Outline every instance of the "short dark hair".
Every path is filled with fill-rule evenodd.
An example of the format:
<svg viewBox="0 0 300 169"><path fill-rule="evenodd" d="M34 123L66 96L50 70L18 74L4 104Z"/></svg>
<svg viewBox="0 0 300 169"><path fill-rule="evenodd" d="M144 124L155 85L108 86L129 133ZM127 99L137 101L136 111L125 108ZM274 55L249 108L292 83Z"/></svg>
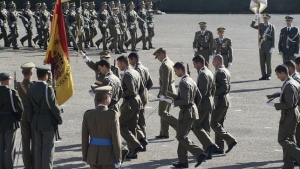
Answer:
<svg viewBox="0 0 300 169"><path fill-rule="evenodd" d="M37 70L37 76L39 79L44 77L44 76L48 74L48 71L41 70L43 71Z"/></svg>
<svg viewBox="0 0 300 169"><path fill-rule="evenodd" d="M291 60L289 60L285 62L284 65L288 67L288 68L292 68L295 69L295 62Z"/></svg>
<svg viewBox="0 0 300 169"><path fill-rule="evenodd" d="M295 62L298 66L300 63L300 57L298 57L295 59Z"/></svg>
<svg viewBox="0 0 300 169"><path fill-rule="evenodd" d="M29 75L31 75L29 74L33 71L29 70L22 70L22 74L26 76Z"/></svg>
<svg viewBox="0 0 300 169"><path fill-rule="evenodd" d="M176 69L180 69L184 71L185 73L186 69L185 66L183 62L178 62L174 64L173 68Z"/></svg>
<svg viewBox="0 0 300 169"><path fill-rule="evenodd" d="M102 66L104 66L109 69L111 68L111 67L110 63L106 60L101 60L98 62L98 66L104 67Z"/></svg>
<svg viewBox="0 0 300 169"><path fill-rule="evenodd" d="M128 58L122 55L123 56L118 57L117 60L117 61L125 63L127 66L128 64Z"/></svg>
<svg viewBox="0 0 300 169"><path fill-rule="evenodd" d="M98 103L105 101L105 100L108 96L110 94L96 94L95 99L97 102Z"/></svg>
<svg viewBox="0 0 300 169"><path fill-rule="evenodd" d="M205 64L205 58L201 55L197 55L199 56L195 56L192 60L193 62Z"/></svg>
<svg viewBox="0 0 300 169"><path fill-rule="evenodd" d="M134 58L138 61L139 61L139 57L138 53L133 52L129 54L128 57L129 58L131 59Z"/></svg>
<svg viewBox="0 0 300 169"><path fill-rule="evenodd" d="M287 66L283 65L278 65L275 70L275 72L280 73L286 73L284 74L288 75L288 70Z"/></svg>

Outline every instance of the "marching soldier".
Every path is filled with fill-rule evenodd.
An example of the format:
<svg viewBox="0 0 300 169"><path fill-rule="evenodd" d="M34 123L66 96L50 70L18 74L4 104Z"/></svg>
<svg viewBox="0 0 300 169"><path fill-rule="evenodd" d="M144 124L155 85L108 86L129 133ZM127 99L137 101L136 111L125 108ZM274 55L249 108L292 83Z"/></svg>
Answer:
<svg viewBox="0 0 300 169"><path fill-rule="evenodd" d="M101 8L98 14L97 21L98 19L98 28L99 28L102 35L102 38L96 41L95 43L98 48L99 48L101 41L103 44L103 50L108 50L107 46L108 30L107 26L109 17L110 17L109 12L107 10L107 4L106 2L102 2L101 4Z"/></svg>
<svg viewBox="0 0 300 169"><path fill-rule="evenodd" d="M90 47L95 47L93 40L93 38L95 38L97 34L97 29L95 23L96 18L97 20L97 13L95 9L95 5L94 1L93 1L89 3L90 20L89 24L90 30L90 35L89 39Z"/></svg>
<svg viewBox="0 0 300 169"><path fill-rule="evenodd" d="M1 30L0 39L3 39L4 41L4 45L5 47L9 47L8 40L7 25L7 21L8 13L9 13L6 8L6 4L5 1L1 1L3 2L0 2L1 7L0 12L0 26Z"/></svg>
<svg viewBox="0 0 300 169"><path fill-rule="evenodd" d="M108 12L109 10L109 15L112 16L113 14L113 13L112 9L115 8L115 5L114 1L112 1L108 3L109 8Z"/></svg>
<svg viewBox="0 0 300 169"><path fill-rule="evenodd" d="M85 41L84 26L85 22L84 18L82 14L82 10L83 9L80 8L76 9L76 21L77 31L78 41L77 45L78 47L78 51L83 51L85 53L83 50L83 45L82 45Z"/></svg>
<svg viewBox="0 0 300 169"><path fill-rule="evenodd" d="M279 43L278 45L279 51L283 58L283 62L285 62L288 60L294 60L297 56L299 53L299 30L298 28L293 26L292 23L294 18L289 16L285 16L287 27L281 29Z"/></svg>
<svg viewBox="0 0 300 169"><path fill-rule="evenodd" d="M12 0L10 4L9 3L10 9L7 20L8 22L9 27L11 32L11 36L8 41L9 46L11 44L13 45L13 49L15 49L16 50L20 48L18 48L17 39L19 35L18 33L17 20L19 16L18 12L16 10L16 5Z"/></svg>
<svg viewBox="0 0 300 169"><path fill-rule="evenodd" d="M195 53L195 56L200 55L202 55L205 59L207 63L205 64L208 65L209 61L209 56L213 54L213 42L214 44L213 36L212 32L206 29L207 28L206 23L207 22L201 22L199 23L200 27L200 31L196 32L193 44L193 48Z"/></svg>
<svg viewBox="0 0 300 169"><path fill-rule="evenodd" d="M67 29L69 33L72 38L73 50L78 50L76 43L77 34L76 27L76 12L75 7L76 9L75 1L74 3L70 3L70 10L68 12L66 22Z"/></svg>
<svg viewBox="0 0 300 169"><path fill-rule="evenodd" d="M105 75L100 72L99 67L99 61L95 63L87 56L85 54L79 53L81 55L88 66L90 68L95 71L96 79L97 82L98 80L99 85L102 86L103 78L104 80ZM109 61L110 56L109 51L104 51L100 53L100 60L105 60ZM118 78L120 77L119 70L115 65L111 66L111 70Z"/></svg>
<svg viewBox="0 0 300 169"><path fill-rule="evenodd" d="M120 40L120 46L121 44L120 49L121 47L124 48L124 43L128 40L127 29L127 20L126 9L126 5L124 4L122 4L120 8L120 12L118 14L119 19L120 23L120 27L122 32ZM125 51L125 50L121 52L123 53L128 53Z"/></svg>
<svg viewBox="0 0 300 169"><path fill-rule="evenodd" d="M154 15L155 11L153 10L152 9L153 5L151 0L150 2L147 3L147 23L148 31L148 35L146 40L148 41L149 49L155 49L155 48L152 43L152 39L155 35L154 30Z"/></svg>
<svg viewBox="0 0 300 169"><path fill-rule="evenodd" d="M131 37L125 44L125 45L127 49L130 43L131 45L131 51L135 52L139 51L136 49L137 33L137 23L135 22L139 21L140 22L138 23L143 22L143 26L147 25L146 24L144 20L143 20L139 17L134 9L135 7L134 3L132 1L127 5L129 6L129 10L127 12L127 18L128 26Z"/></svg>
<svg viewBox="0 0 300 169"><path fill-rule="evenodd" d="M32 85L33 85L34 81L32 81L32 70L35 66L35 64L31 62L29 62L21 65L22 73L24 78L22 82L17 82L16 89L18 92L20 96L22 103L24 107L24 111L22 115L21 125L22 145L22 155L24 166L25 169L30 169L34 168L35 162L34 158L35 156L34 151L35 153L34 147L35 149L35 139L33 130L31 128L29 112L27 112L27 102L26 95L28 88Z"/></svg>
<svg viewBox="0 0 300 169"><path fill-rule="evenodd" d="M122 50L123 52L126 50L124 50L120 40L121 33L120 22L118 16L118 8L113 8L113 15L109 18L108 23L109 29L110 27L110 32L113 38L112 43L113 44L109 47L111 48L113 47L115 51L115 54L121 54ZM119 46L121 51L118 50L118 46Z"/></svg>
<svg viewBox="0 0 300 169"><path fill-rule="evenodd" d="M175 83L175 75L173 70L173 66L174 64L167 56L166 51L163 47L158 49L152 54L156 57L154 58L157 59L162 63L159 69L159 79L160 87L159 91L158 98L162 98L162 99L167 97L167 92L175 93L176 92ZM170 126L176 130L177 126L177 119L169 113L171 108L171 104L167 102L163 101L159 101L158 113L161 118L160 120L161 122L161 127L160 134L155 138L160 139L169 138L169 126Z"/></svg>
<svg viewBox="0 0 300 169"><path fill-rule="evenodd" d="M221 27L217 29L219 38L214 39L214 47L215 53L222 55L222 56L224 60L224 64L226 68L227 68L232 65L232 59L233 61L232 54L232 44L231 39L224 37L225 29L226 28Z"/></svg>
<svg viewBox="0 0 300 169"><path fill-rule="evenodd" d="M140 112L138 121L137 138L142 143L145 141L146 137L146 126L145 111L145 107L148 102L148 98L149 98L148 94L153 85L153 82L148 69L143 65L142 64L139 59L139 55L138 54L133 52L128 55L129 62L132 67L137 71L139 72L141 79L146 90L144 90L144 96L142 97L146 98L143 103L143 107ZM141 151L146 151L146 145L143 145L144 149Z"/></svg>
<svg viewBox="0 0 300 169"><path fill-rule="evenodd" d="M50 70L48 66L45 65L37 67L36 66L37 72L38 81L28 88L26 95L27 101L27 109L29 114L32 130L34 130L35 136L35 168L51 169L53 167L54 145L55 136L57 125L62 124L61 112L58 105L53 88L46 83Z"/></svg>
<svg viewBox="0 0 300 169"><path fill-rule="evenodd" d="M299 90L300 86L299 83L289 76L288 69L285 65L280 65L276 67L275 71L278 78L279 79L284 82L281 89L281 93L276 93L271 95L267 95L267 99L273 99L279 96L280 103L275 103L271 101L268 101L267 104L273 107L277 110L281 110L281 116L279 124L278 143L282 146L283 152L283 161L284 163L283 168L294 168L294 164L293 162L295 158L299 165L300 161L300 151L296 144L294 140L296 127L299 122L299 111L297 107L299 99Z"/></svg>
<svg viewBox="0 0 300 169"><path fill-rule="evenodd" d="M85 48L89 48L90 32L90 17L91 19L89 8L88 10L89 5L88 7L88 2L83 2L82 5L83 7L82 16L84 20L84 23L83 24L85 36L84 45Z"/></svg>
<svg viewBox="0 0 300 169"><path fill-rule="evenodd" d="M52 21L52 18L54 13L56 2L54 2L50 5L52 5L52 8L50 14L51 18L50 21Z"/></svg>
<svg viewBox="0 0 300 169"><path fill-rule="evenodd" d="M15 144L16 132L19 127L19 122L21 119L23 111L23 106L17 91L9 88L11 76L7 73L0 73L0 83L1 81L0 90L0 94L1 92L0 99L0 139L0 168L3 169L13 169L14 167L15 151L16 153Z"/></svg>
<svg viewBox="0 0 300 169"><path fill-rule="evenodd" d="M118 113L112 109L108 109L108 106L111 102L111 94L112 86L104 86L95 89L96 94L95 99L98 103L98 106L94 109L89 110L84 113L82 125L82 151L83 161L90 165L91 169L113 169L121 167L121 157L122 159L121 150L121 140Z"/></svg>
<svg viewBox="0 0 300 169"><path fill-rule="evenodd" d="M37 35L34 39L33 37L33 43L34 41L35 45L38 40L38 45L41 46L43 45L41 39L42 38L39 38L42 33L41 25L40 20L41 7L41 3L36 3L35 7L36 5L36 8L33 16L35 19L35 23L37 24L35 24L37 31Z"/></svg>
<svg viewBox="0 0 300 169"><path fill-rule="evenodd" d="M138 13L139 16L143 21L141 21L139 19L139 29L141 30L141 34L143 34L136 40L136 44L138 44L141 40L143 44L143 45L142 49L145 50L149 50L146 46L146 41L147 25L148 21L146 20L148 19L147 14L147 10L145 9L145 5L144 1L141 1L138 5L140 6L140 11L139 9ZM142 22L144 21L145 21L146 22Z"/></svg>
<svg viewBox="0 0 300 169"><path fill-rule="evenodd" d="M251 26L252 28L257 29L259 28L260 40L259 52L260 56L260 64L262 77L258 80L270 80L271 78L271 58L273 51L274 53L275 45L275 26L269 23L269 18L270 20L271 16L267 14L263 14L264 23L260 23L260 25L255 25L256 19L252 21Z"/></svg>
<svg viewBox="0 0 300 169"><path fill-rule="evenodd" d="M118 1L115 1L115 8L118 8L120 12L121 8L121 4L120 0L116 0Z"/></svg>
<svg viewBox="0 0 300 169"><path fill-rule="evenodd" d="M47 50L47 43L49 36L49 28L50 24L49 26L50 19L49 21L50 17L50 13L51 12L47 11L47 5L44 3L41 4L40 21L41 26L42 32L41 30L42 34L40 35L40 39L42 43L43 41L44 50ZM40 47L41 49L41 46Z"/></svg>
<svg viewBox="0 0 300 169"><path fill-rule="evenodd" d="M195 168L199 166L206 159L208 155L204 151L204 150L199 147L192 142L187 136L187 135L193 126L194 121L199 118L198 111L196 105L200 104L202 97L198 88L196 84L190 76L186 73L186 69L182 62L176 62L173 67L176 75L181 78L178 87L178 95L171 93L167 95L173 99L160 99L166 102L174 103L174 107L179 107L180 109L178 120L178 124L176 132L176 137L179 143L178 144L177 152L178 154L178 163L172 164L176 168L188 168L188 151L196 158L197 162Z"/></svg>
<svg viewBox="0 0 300 169"><path fill-rule="evenodd" d="M228 154L237 143L236 139L224 129L223 125L227 112L227 111L230 106L230 99L229 95L231 82L230 78L230 74L228 70L229 69L226 69L223 63L223 57L220 55L216 55L213 59L213 64L216 70L214 78L215 88L214 96L215 104L215 108L212 113L211 120L211 127L215 133L215 141L219 148L218 151L220 154L224 154L224 140L225 140L228 146L228 150L226 152Z"/></svg>
<svg viewBox="0 0 300 169"><path fill-rule="evenodd" d="M69 32L67 23L69 11L70 11L70 6L69 2L65 2L64 4L63 2L63 13L65 21L66 31L67 37L68 47L72 47L71 43L70 43L72 40L73 39Z"/></svg>
<svg viewBox="0 0 300 169"><path fill-rule="evenodd" d="M141 79L139 73L129 66L128 60L125 56L121 56L117 58L118 66L120 70L124 72L121 82L123 91L123 103L121 106L120 125L121 133L122 137L126 140L128 146L131 151L127 158L131 158L135 156L139 152L143 149L142 145L146 145L149 143L145 140L141 143L137 140L136 136L136 132L139 114L142 107L142 101L140 95L144 90L144 87Z"/></svg>
<svg viewBox="0 0 300 169"><path fill-rule="evenodd" d="M20 16L23 22L27 34L23 37L20 40L20 41L22 45L23 47L24 45L24 43L27 39L28 41L28 47L33 47L32 42L32 38L33 34L32 29L33 28L32 25L32 17L33 13L30 9L31 5L29 1L28 0L25 4L25 8L22 12L22 16L21 14Z"/></svg>

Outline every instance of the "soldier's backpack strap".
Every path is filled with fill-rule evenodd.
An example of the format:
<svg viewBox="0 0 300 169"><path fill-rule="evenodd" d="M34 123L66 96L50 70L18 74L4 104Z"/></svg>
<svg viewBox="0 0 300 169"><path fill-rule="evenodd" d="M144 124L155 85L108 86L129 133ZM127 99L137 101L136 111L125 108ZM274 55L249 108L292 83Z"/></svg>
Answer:
<svg viewBox="0 0 300 169"><path fill-rule="evenodd" d="M23 83L21 82L19 82L21 88L24 94L28 93L27 92L27 91Z"/></svg>
<svg viewBox="0 0 300 169"><path fill-rule="evenodd" d="M49 87L47 83L45 90L45 95L47 104L49 109L51 110L51 109L48 98L48 87Z"/></svg>
<svg viewBox="0 0 300 169"><path fill-rule="evenodd" d="M13 90L9 89L10 99L12 108L14 112L17 112L15 107L14 102L12 95L12 91Z"/></svg>

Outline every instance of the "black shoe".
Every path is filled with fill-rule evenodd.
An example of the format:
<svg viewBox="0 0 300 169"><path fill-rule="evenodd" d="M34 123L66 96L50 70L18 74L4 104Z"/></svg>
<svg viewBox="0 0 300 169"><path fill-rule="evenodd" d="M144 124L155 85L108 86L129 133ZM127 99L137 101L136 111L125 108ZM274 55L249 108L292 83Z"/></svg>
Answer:
<svg viewBox="0 0 300 169"><path fill-rule="evenodd" d="M203 154L200 155L197 159L197 164L195 165L195 169L196 168L201 165L201 164L207 157L207 155L203 153Z"/></svg>
<svg viewBox="0 0 300 169"><path fill-rule="evenodd" d="M144 47L146 48L142 48L142 50L149 50L151 49Z"/></svg>
<svg viewBox="0 0 300 169"><path fill-rule="evenodd" d="M294 166L299 166L299 163L296 161L294 161Z"/></svg>
<svg viewBox="0 0 300 169"><path fill-rule="evenodd" d="M24 46L24 41L20 40L22 46Z"/></svg>
<svg viewBox="0 0 300 169"><path fill-rule="evenodd" d="M140 151L145 152L146 151L146 147L148 144L148 140L144 138L142 138L140 139L139 140L140 143L143 147L144 148Z"/></svg>
<svg viewBox="0 0 300 169"><path fill-rule="evenodd" d="M116 51L115 54L123 54L119 51Z"/></svg>
<svg viewBox="0 0 300 169"><path fill-rule="evenodd" d="M10 47L10 44L5 44L5 47Z"/></svg>
<svg viewBox="0 0 300 169"><path fill-rule="evenodd" d="M164 136L160 135L155 137L158 139L168 139L170 137L168 136Z"/></svg>
<svg viewBox="0 0 300 169"><path fill-rule="evenodd" d="M143 148L144 147L140 146L136 148L128 155L128 158L132 158L133 157L136 155L137 155L137 153L141 151Z"/></svg>
<svg viewBox="0 0 300 169"><path fill-rule="evenodd" d="M153 46L149 46L149 49L155 49L155 47Z"/></svg>
<svg viewBox="0 0 300 169"><path fill-rule="evenodd" d="M33 39L33 40L33 41L35 45L37 40L35 39Z"/></svg>
<svg viewBox="0 0 300 169"><path fill-rule="evenodd" d="M173 163L172 165L176 168L189 168L189 164L187 163Z"/></svg>
<svg viewBox="0 0 300 169"><path fill-rule="evenodd" d="M19 48L17 47L13 47L14 50L19 50Z"/></svg>
<svg viewBox="0 0 300 169"><path fill-rule="evenodd" d="M210 146L209 146L206 151L206 153L209 157L210 156L220 148L215 144L214 144Z"/></svg>
<svg viewBox="0 0 300 169"><path fill-rule="evenodd" d="M271 77L266 77L265 80L271 80Z"/></svg>
<svg viewBox="0 0 300 169"><path fill-rule="evenodd" d="M129 152L129 150L125 149L123 150L122 151L122 164L123 162L126 158Z"/></svg>
<svg viewBox="0 0 300 169"><path fill-rule="evenodd" d="M119 51L122 53L128 53L124 50Z"/></svg>
<svg viewBox="0 0 300 169"><path fill-rule="evenodd" d="M260 80L266 80L266 77L262 77L260 78L258 79Z"/></svg>
<svg viewBox="0 0 300 169"><path fill-rule="evenodd" d="M138 50L137 49L133 49L130 51L134 52L138 52Z"/></svg>
<svg viewBox="0 0 300 169"><path fill-rule="evenodd" d="M126 44L124 44L127 50L128 50L128 47L129 45L125 43Z"/></svg>
<svg viewBox="0 0 300 169"><path fill-rule="evenodd" d="M214 154L223 155L224 153L224 151L215 151L215 152L211 154Z"/></svg>
<svg viewBox="0 0 300 169"><path fill-rule="evenodd" d="M83 53L86 53L86 51L82 50Z"/></svg>
<svg viewBox="0 0 300 169"><path fill-rule="evenodd" d="M74 51L78 51L78 49L77 48L73 48Z"/></svg>
<svg viewBox="0 0 300 169"><path fill-rule="evenodd" d="M38 43L39 48L41 49L42 45L43 44Z"/></svg>
<svg viewBox="0 0 300 169"><path fill-rule="evenodd" d="M209 156L205 159L207 160L211 160L212 159L212 155L207 155Z"/></svg>
<svg viewBox="0 0 300 169"><path fill-rule="evenodd" d="M128 157L127 155L126 159L137 159L138 157L137 153L136 155L135 155L131 157Z"/></svg>
<svg viewBox="0 0 300 169"><path fill-rule="evenodd" d="M89 46L85 46L85 49L89 49L90 47Z"/></svg>
<svg viewBox="0 0 300 169"><path fill-rule="evenodd" d="M228 153L232 150L233 147L237 145L237 141L235 141L228 146L228 150L225 152Z"/></svg>
<svg viewBox="0 0 300 169"><path fill-rule="evenodd" d="M32 45L28 45L28 47L33 48L35 47Z"/></svg>
<svg viewBox="0 0 300 169"><path fill-rule="evenodd" d="M104 46L103 51L107 51L108 49L109 48L105 47Z"/></svg>
<svg viewBox="0 0 300 169"><path fill-rule="evenodd" d="M100 43L96 42L95 44L99 50Z"/></svg>

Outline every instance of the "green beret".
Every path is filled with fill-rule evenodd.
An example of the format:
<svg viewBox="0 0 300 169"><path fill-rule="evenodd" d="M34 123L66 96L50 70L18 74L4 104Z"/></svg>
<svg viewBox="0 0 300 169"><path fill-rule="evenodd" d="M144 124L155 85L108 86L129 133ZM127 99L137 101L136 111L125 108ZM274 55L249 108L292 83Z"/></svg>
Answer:
<svg viewBox="0 0 300 169"><path fill-rule="evenodd" d="M130 3L129 2L127 6L134 5L134 2L132 0Z"/></svg>
<svg viewBox="0 0 300 169"><path fill-rule="evenodd" d="M28 1L27 0L24 4L24 6L30 5L30 2Z"/></svg>
<svg viewBox="0 0 300 169"><path fill-rule="evenodd" d="M0 73L0 81L2 81L7 80L12 78L9 73L3 72L4 73Z"/></svg>

